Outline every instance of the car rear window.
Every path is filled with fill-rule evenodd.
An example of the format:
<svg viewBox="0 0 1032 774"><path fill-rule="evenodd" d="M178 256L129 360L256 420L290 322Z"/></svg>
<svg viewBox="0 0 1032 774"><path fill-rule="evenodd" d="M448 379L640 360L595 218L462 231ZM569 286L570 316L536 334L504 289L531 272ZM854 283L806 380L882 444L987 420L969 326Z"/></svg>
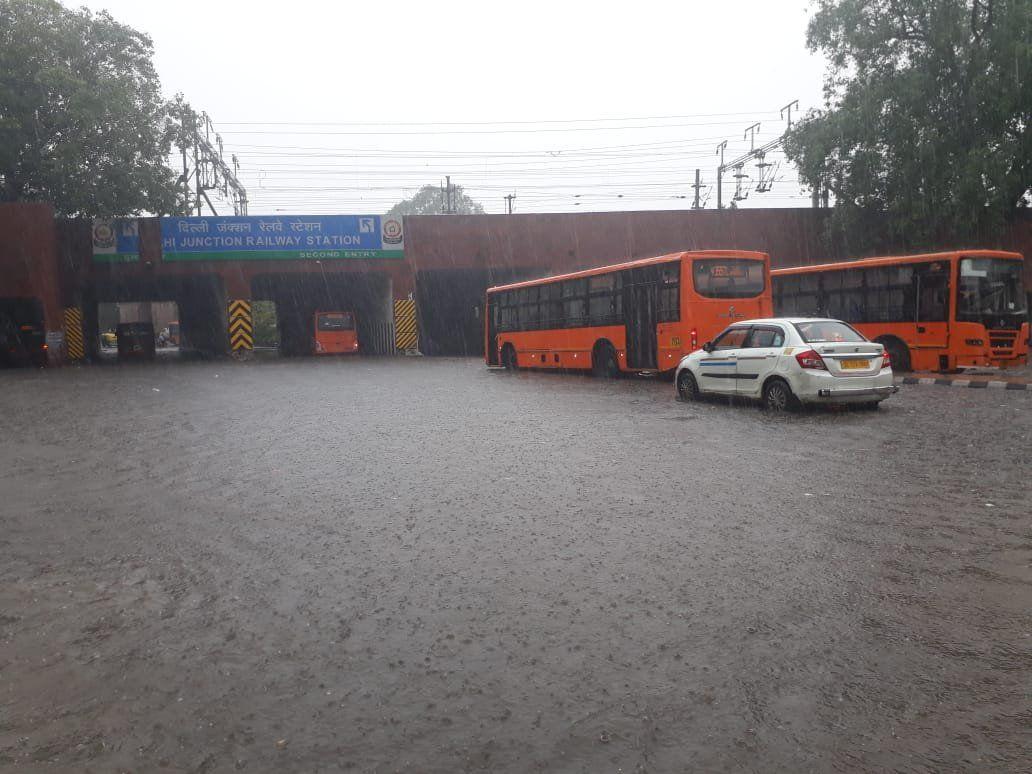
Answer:
<svg viewBox="0 0 1032 774"><path fill-rule="evenodd" d="M808 343L862 342L867 340L860 333L845 323L837 321L818 320L794 323L804 341Z"/></svg>

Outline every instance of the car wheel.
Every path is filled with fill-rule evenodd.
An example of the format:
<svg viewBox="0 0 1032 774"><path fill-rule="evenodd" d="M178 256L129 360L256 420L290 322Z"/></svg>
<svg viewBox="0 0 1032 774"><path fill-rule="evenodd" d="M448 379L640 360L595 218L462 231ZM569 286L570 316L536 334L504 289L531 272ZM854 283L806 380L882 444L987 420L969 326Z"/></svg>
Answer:
<svg viewBox="0 0 1032 774"><path fill-rule="evenodd" d="M797 407L798 402L787 383L780 379L773 379L764 386L763 393L763 405L765 409L776 412L793 411Z"/></svg>
<svg viewBox="0 0 1032 774"><path fill-rule="evenodd" d="M677 381L677 391L680 398L685 401L693 401L699 399L699 391L697 382L693 374L686 368L678 374Z"/></svg>

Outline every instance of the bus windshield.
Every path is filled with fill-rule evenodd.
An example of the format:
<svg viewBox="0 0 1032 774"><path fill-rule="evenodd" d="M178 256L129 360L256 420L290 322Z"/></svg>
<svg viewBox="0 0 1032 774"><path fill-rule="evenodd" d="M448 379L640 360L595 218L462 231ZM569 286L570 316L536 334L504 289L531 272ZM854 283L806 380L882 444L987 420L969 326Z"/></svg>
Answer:
<svg viewBox="0 0 1032 774"><path fill-rule="evenodd" d="M741 259L722 258L718 259L695 260L693 264L693 279L695 290L699 295L711 298L750 298L759 295L765 289L764 264L760 261Z"/></svg>
<svg viewBox="0 0 1032 774"><path fill-rule="evenodd" d="M1027 313L1025 296L1022 284L1022 265L1021 261L987 258L963 258L960 263L960 273L957 300L957 320L983 322L990 318L1024 317Z"/></svg>
<svg viewBox="0 0 1032 774"><path fill-rule="evenodd" d="M334 313L318 315L318 331L352 330L354 326L353 316L349 313Z"/></svg>

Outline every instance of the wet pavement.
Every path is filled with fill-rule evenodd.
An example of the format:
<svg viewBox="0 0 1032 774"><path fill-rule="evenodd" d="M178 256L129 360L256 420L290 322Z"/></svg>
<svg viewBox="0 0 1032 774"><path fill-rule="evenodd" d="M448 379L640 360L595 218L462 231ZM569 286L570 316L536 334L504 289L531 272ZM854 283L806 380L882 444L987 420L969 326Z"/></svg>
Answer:
<svg viewBox="0 0 1032 774"><path fill-rule="evenodd" d="M772 417L749 405L678 403L670 384L646 380L599 381L570 375L487 372L476 360L386 360L169 363L0 374L0 771L314 772L1027 771L1032 750L1032 497L1029 487L1032 393L1003 390L947 390L907 385L877 412L828 411Z"/></svg>

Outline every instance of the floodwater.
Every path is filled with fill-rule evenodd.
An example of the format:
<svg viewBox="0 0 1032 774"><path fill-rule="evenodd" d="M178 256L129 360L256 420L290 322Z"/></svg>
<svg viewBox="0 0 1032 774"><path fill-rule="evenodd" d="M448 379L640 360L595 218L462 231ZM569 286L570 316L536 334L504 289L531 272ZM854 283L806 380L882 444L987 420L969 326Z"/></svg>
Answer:
<svg viewBox="0 0 1032 774"><path fill-rule="evenodd" d="M878 411L770 416L749 405L677 403L671 384L646 380L603 382L570 375L490 373L471 359L166 363L0 375L0 771L315 772L1028 771L1032 744L1032 467L1032 392L907 386Z"/></svg>

